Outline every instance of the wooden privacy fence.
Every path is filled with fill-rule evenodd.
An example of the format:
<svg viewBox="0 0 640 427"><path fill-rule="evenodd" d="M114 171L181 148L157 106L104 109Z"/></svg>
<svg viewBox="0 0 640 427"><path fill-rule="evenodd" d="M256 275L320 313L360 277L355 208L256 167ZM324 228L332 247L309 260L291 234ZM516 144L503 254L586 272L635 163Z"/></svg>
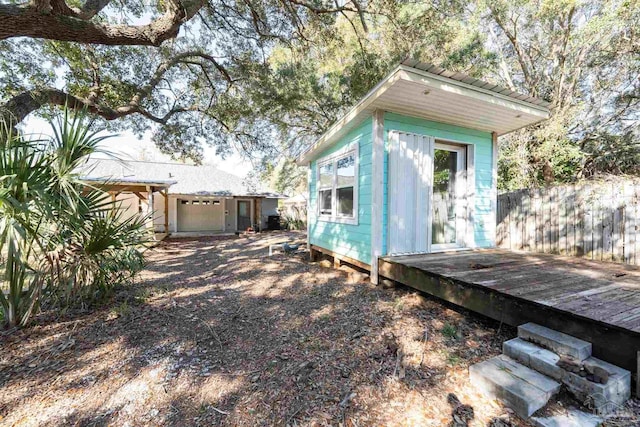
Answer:
<svg viewBox="0 0 640 427"><path fill-rule="evenodd" d="M565 186L537 189L526 189L503 193L498 196L497 229L497 245L502 248L585 257L594 260L614 261L640 265L640 182L624 181Z"/></svg>

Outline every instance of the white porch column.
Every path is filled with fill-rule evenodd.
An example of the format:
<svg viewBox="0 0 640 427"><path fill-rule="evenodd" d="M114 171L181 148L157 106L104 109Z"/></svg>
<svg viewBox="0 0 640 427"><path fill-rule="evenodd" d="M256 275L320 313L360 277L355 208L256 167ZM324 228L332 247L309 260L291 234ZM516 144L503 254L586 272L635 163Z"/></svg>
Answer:
<svg viewBox="0 0 640 427"><path fill-rule="evenodd" d="M306 223L307 227L306 226L307 234L307 249L311 254L311 245L310 241L311 235L311 223L310 219L311 209L311 197L310 188L311 190L312 177L311 162L307 162L307 187L309 191L307 199Z"/></svg>
<svg viewBox="0 0 640 427"><path fill-rule="evenodd" d="M382 256L383 239L383 217L384 195L384 111L380 110L376 110L373 114L372 175L372 202L371 206L372 210L371 215L372 220L371 231L371 282L378 285L378 257Z"/></svg>
<svg viewBox="0 0 640 427"><path fill-rule="evenodd" d="M147 198L148 204L148 209L147 213L150 214L149 224L150 223L151 230L155 232L154 215L154 198L153 194L154 188L149 186L147 186L147 190L148 194Z"/></svg>
<svg viewBox="0 0 640 427"><path fill-rule="evenodd" d="M492 246L497 246L497 237L496 233L497 227L497 209L498 187L497 180L498 182L498 136L496 132L492 132L492 175L491 198L491 213L490 217L492 234Z"/></svg>

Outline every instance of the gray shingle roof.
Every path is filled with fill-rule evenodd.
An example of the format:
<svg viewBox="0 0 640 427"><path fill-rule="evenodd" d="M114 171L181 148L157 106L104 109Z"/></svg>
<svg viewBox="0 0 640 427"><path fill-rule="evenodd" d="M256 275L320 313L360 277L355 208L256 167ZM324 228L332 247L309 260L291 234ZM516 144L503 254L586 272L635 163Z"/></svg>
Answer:
<svg viewBox="0 0 640 427"><path fill-rule="evenodd" d="M267 187L251 189L245 185L242 178L208 165L199 166L177 163L137 161L121 161L109 159L91 159L80 173L88 180L130 181L134 180L138 182L177 182L168 189L170 194L213 196L260 196L278 198L283 196L270 191Z"/></svg>

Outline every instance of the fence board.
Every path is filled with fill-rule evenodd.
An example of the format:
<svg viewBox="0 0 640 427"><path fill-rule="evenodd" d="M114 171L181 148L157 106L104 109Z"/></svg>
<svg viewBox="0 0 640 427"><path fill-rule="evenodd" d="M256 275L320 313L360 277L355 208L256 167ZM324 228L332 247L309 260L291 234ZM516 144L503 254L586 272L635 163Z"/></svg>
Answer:
<svg viewBox="0 0 640 427"><path fill-rule="evenodd" d="M579 256L597 260L615 261L638 265L640 260L640 182L628 180L614 183L593 183L575 186L571 185L542 189L525 189L500 194L498 198L498 219L496 239L498 246L511 249Z"/></svg>
<svg viewBox="0 0 640 427"><path fill-rule="evenodd" d="M549 189L549 211L551 227L550 252L555 254L559 253L558 246L558 235L559 237L558 228L558 187L554 187Z"/></svg>
<svg viewBox="0 0 640 427"><path fill-rule="evenodd" d="M640 265L640 236L637 235L640 233L640 183L636 183L633 187L633 208L635 223L635 228L633 232L634 237L632 238L634 244L631 249L632 253L631 258L631 263L636 265Z"/></svg>
<svg viewBox="0 0 640 427"><path fill-rule="evenodd" d="M542 208L543 210L543 240L544 252L548 253L551 252L551 204L549 200L551 196L550 190L546 189L543 192Z"/></svg>
<svg viewBox="0 0 640 427"><path fill-rule="evenodd" d="M576 238L576 228L578 223L578 219L576 215L577 195L575 186L568 186L567 189L566 197L563 202L565 203L567 216L566 219L567 234L566 241L566 254L572 256L576 256L578 249L578 244Z"/></svg>
<svg viewBox="0 0 640 427"><path fill-rule="evenodd" d="M595 206L592 199L593 195L591 186L585 186L586 191L585 193L587 197L584 208L585 219L584 230L584 236L585 256L588 258L593 260L595 258L594 237L593 225L594 221L594 214Z"/></svg>
<svg viewBox="0 0 640 427"><path fill-rule="evenodd" d="M558 213L559 235L559 253L563 255L567 255L569 246L568 245L568 230L569 226L568 221L568 212L569 207L566 201L568 195L570 191L568 187L562 187L557 190L558 198Z"/></svg>
<svg viewBox="0 0 640 427"><path fill-rule="evenodd" d="M584 231L585 223L585 202L584 198L585 186L580 186L578 187L574 187L574 198L575 202L574 207L574 213L575 225L574 227L575 251L574 255L581 257L585 255Z"/></svg>
<svg viewBox="0 0 640 427"><path fill-rule="evenodd" d="M527 194L526 217L526 245L525 249L529 251L535 250L535 212L534 195L532 190L528 190L526 194Z"/></svg>

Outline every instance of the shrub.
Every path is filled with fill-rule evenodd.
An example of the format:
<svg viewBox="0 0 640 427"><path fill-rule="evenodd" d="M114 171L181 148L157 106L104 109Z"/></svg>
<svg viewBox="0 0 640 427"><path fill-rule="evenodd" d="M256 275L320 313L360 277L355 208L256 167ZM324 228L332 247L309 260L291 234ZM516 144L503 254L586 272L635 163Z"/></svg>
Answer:
<svg viewBox="0 0 640 427"><path fill-rule="evenodd" d="M125 218L109 195L97 188L88 188L81 180L77 171L87 160L89 155L99 152L99 143L105 139L90 131L90 125L85 122L83 113L70 116L66 112L54 127L54 136L48 140L30 139L6 126L0 127L0 269L0 304L2 320L8 327L25 326L44 300L68 306L74 301L99 298L119 284L126 282L142 267L143 259L139 250L151 239L143 217Z"/></svg>

